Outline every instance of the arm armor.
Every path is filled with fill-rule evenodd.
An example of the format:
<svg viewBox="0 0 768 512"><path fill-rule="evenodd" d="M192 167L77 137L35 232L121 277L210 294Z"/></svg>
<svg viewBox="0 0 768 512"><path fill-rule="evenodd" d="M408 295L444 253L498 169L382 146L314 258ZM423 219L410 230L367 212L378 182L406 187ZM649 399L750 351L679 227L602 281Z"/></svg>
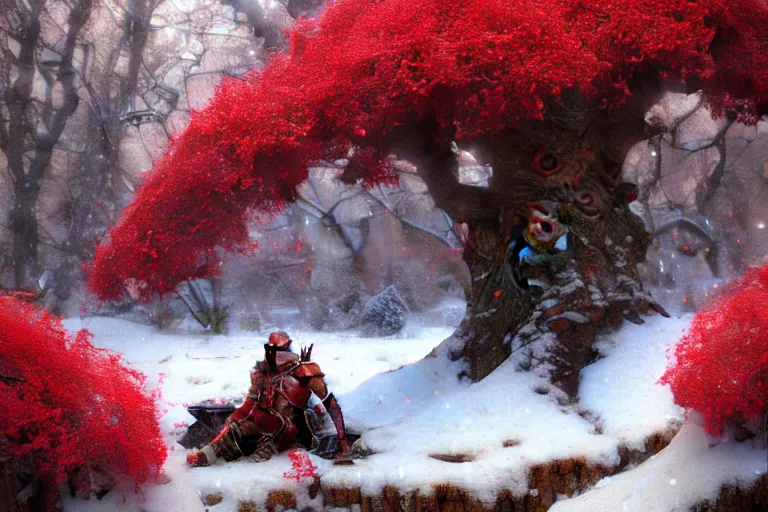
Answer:
<svg viewBox="0 0 768 512"><path fill-rule="evenodd" d="M336 428L340 443L343 447L347 445L345 434L345 428L343 416L341 409L333 394L334 393L329 393L322 401L332 420Z"/></svg>
<svg viewBox="0 0 768 512"><path fill-rule="evenodd" d="M255 405L255 403L250 394L249 395L244 402L244 403L231 414L227 420L227 424L233 421L238 421L246 418L250 413Z"/></svg>

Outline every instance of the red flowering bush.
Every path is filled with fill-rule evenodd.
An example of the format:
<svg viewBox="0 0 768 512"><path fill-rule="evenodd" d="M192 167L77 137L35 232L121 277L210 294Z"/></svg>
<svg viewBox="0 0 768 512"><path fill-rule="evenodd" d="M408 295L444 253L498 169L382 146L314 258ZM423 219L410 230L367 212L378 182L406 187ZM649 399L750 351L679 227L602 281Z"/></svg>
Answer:
<svg viewBox="0 0 768 512"><path fill-rule="evenodd" d="M606 113L632 102L636 88L670 78L703 88L716 111L738 106L742 120L753 122L768 104L768 39L764 35L768 12L764 0L699 0L335 0L317 20L301 20L293 31L291 53L277 55L265 70L222 81L209 107L194 114L186 131L174 141L168 153L152 171L106 242L98 248L89 283L102 299L114 299L124 294L126 281L133 282L142 298L171 291L183 280L210 275L218 266L213 258L217 245L229 250L247 248L247 208L277 211L294 198L295 188L307 178L307 166L356 154L357 177L367 184L393 180L386 161L387 141L398 128L427 120L438 140L456 140L497 133L546 118L546 104L556 102L566 90L575 90Z"/></svg>
<svg viewBox="0 0 768 512"><path fill-rule="evenodd" d="M0 456L10 456L26 468L31 467L35 477L48 488L62 482L75 470L96 468L113 478L129 478L137 485L158 473L166 458L166 447L156 420L154 398L143 393L144 374L121 365L119 354L94 347L90 342L91 334L84 330L73 336L68 334L58 319L36 307L6 296L0 296L0 403L3 411L0 415Z"/></svg>
<svg viewBox="0 0 768 512"><path fill-rule="evenodd" d="M768 265L749 271L726 291L714 304L696 314L689 330L676 347L674 362L659 381L670 385L676 401L681 406L703 413L707 432L720 436L726 423L742 423L756 418L763 413L768 405L768 314Z"/></svg>

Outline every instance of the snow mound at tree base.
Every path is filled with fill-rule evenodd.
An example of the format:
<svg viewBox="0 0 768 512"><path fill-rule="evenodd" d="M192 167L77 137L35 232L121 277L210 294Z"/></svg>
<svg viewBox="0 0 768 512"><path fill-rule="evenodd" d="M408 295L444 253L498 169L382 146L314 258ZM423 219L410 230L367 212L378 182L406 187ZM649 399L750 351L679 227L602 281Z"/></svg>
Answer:
<svg viewBox="0 0 768 512"><path fill-rule="evenodd" d="M350 465L340 465L309 455L314 475L302 478L287 452L259 465L246 459L192 470L184 465L184 450L174 443L191 419L183 406L212 398L239 399L248 387L248 371L263 354L264 333L222 336L159 333L149 328L111 319L70 321L69 328L86 327L95 333L95 343L124 353L125 359L150 376L165 374L162 386L166 412L160 421L172 451L165 469L172 482L163 486L145 486L146 499L114 490L101 501L67 500L65 511L76 511L219 512L291 509L406 510L544 510L555 502L556 511L569 511L593 493L643 494L643 478L622 487L623 477L660 462L676 469L693 452L710 449L705 435L670 459L664 457L675 444L643 463L667 444L682 421L684 412L673 404L670 390L656 384L666 365L666 350L678 340L691 316L675 319L649 318L644 325L625 327L597 343L603 357L582 371L578 404L567 403L548 383L547 376L528 370L514 355L484 380L473 384L456 378L462 367L441 354L425 358L452 330L410 327L396 337L362 338L349 333L290 332L297 344L316 344L313 353L343 409L349 429L363 434L362 441L373 454ZM685 495L691 506L716 494L734 473L727 468L744 465L732 452L723 452L725 470L716 478L699 480L699 488ZM662 493L673 503L681 487L668 486ZM586 507L591 512L623 510L612 505ZM182 508L170 506L184 496Z"/></svg>
<svg viewBox="0 0 768 512"><path fill-rule="evenodd" d="M766 479L766 453L762 446L762 441L750 440L740 443L729 438L715 439L708 436L704 430L701 417L693 414L667 448L651 459L633 469L598 482L595 488L574 499L556 503L551 512L646 511L657 511L661 512L677 510L715 511L722 512L763 510L768 496L768 483Z"/></svg>

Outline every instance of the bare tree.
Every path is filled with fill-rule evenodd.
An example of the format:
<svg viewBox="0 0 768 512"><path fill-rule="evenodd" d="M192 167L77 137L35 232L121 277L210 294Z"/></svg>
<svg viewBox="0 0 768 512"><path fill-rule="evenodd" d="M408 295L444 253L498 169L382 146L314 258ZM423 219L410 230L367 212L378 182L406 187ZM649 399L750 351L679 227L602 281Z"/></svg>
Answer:
<svg viewBox="0 0 768 512"><path fill-rule="evenodd" d="M714 120L699 94L669 93L648 111L645 119L659 134L639 144L630 152L624 167L625 177L639 184L640 194L638 204L649 230L655 237L648 260L650 278L668 290L667 304L694 309L722 288L721 280L741 273L747 265L759 263L768 248L768 219L764 206L768 185L763 175L768 156L768 122L762 120L752 127L736 122L733 116Z"/></svg>
<svg viewBox="0 0 768 512"><path fill-rule="evenodd" d="M150 87L151 79L143 68L144 54L150 32L152 15L163 0L129 0L117 8L109 9L108 13L101 13L106 19L99 29L93 28L88 35L87 50L92 56L90 68L83 71L81 93L86 110L79 139L82 150L71 160L63 179L65 215L59 214L59 221L67 224L61 240L49 235L48 243L62 253L63 263L56 266L54 283L57 298L62 301L67 300L80 275L79 268L92 258L94 247L114 219L120 205L120 189L125 191L120 163L120 147L127 127L136 122L136 97ZM100 38L105 30L120 34L110 46Z"/></svg>
<svg viewBox="0 0 768 512"><path fill-rule="evenodd" d="M370 189L357 182L344 184L333 178L343 170L343 164L326 163L310 172L312 177L298 190L297 202L272 224L258 227L260 248L253 263L228 274L227 280L248 283L246 290L242 285L235 293L255 296L253 301L244 301L257 310L274 307L298 309L302 321L314 328L331 330L355 327L355 311L371 296L394 284L414 312L425 311L437 305L442 298L466 292L469 287L469 272L461 257L464 242L462 230L429 198L424 181L403 163L398 164L402 177L398 185L380 186ZM252 311L239 311L248 317Z"/></svg>
<svg viewBox="0 0 768 512"><path fill-rule="evenodd" d="M154 158L168 147L169 134L183 127L191 109L203 105L219 77L242 73L265 55L256 51L259 44L246 24L237 22L235 10L201 2L180 5L162 0L129 0L119 3L69 2L50 0L28 3L12 0L3 0L0 27L0 166L7 162L7 179L0 179L0 186L9 193L8 211L0 211L0 220L7 215L7 233L0 233L0 274L13 273L3 283L14 288L33 289L42 269L50 270L56 300L53 307L69 298L82 277L80 267L91 260L95 246L118 215Z"/></svg>
<svg viewBox="0 0 768 512"><path fill-rule="evenodd" d="M0 91L0 150L6 155L8 171L13 185L13 204L9 218L10 229L13 235L12 250L13 278L15 288L30 288L37 277L39 235L36 212L39 195L56 146L60 139L70 118L76 112L80 99L77 89L77 68L86 64L76 59L75 52L82 49L82 35L93 11L93 0L84 0L48 5L46 0L33 0L29 2L4 0L2 6L3 16L0 20L0 29L5 42L2 53L3 67L12 84ZM17 46L17 52L12 51L11 46Z"/></svg>

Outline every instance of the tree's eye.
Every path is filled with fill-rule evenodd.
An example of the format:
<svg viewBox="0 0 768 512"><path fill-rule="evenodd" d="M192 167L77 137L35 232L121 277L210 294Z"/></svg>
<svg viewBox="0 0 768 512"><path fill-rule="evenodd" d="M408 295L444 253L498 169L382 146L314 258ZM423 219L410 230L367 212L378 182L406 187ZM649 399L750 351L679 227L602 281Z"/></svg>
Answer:
<svg viewBox="0 0 768 512"><path fill-rule="evenodd" d="M561 167L561 160L552 153L544 152L536 156L533 161L533 167L538 173L544 176L550 176L559 171Z"/></svg>
<svg viewBox="0 0 768 512"><path fill-rule="evenodd" d="M584 206L589 207L594 206L595 202L594 197L591 195L593 194L585 193L578 198L578 201Z"/></svg>
<svg viewBox="0 0 768 512"><path fill-rule="evenodd" d="M575 198L576 202L580 208L581 212L589 216L593 216L599 214L601 209L601 201L599 197L592 192L582 191L576 193Z"/></svg>

